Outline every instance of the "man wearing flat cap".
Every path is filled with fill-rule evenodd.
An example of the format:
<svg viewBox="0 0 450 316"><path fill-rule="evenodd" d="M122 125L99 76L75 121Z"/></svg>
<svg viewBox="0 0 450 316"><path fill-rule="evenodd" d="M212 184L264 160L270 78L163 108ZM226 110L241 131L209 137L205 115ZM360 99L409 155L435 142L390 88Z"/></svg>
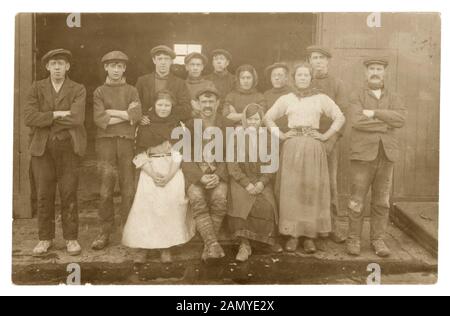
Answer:
<svg viewBox="0 0 450 316"><path fill-rule="evenodd" d="M211 53L212 59L212 64L214 69L212 73L206 76L205 79L212 81L219 92L222 102L223 102L226 96L235 88L236 84L236 77L227 70L232 60L232 56L231 53L224 49L216 49Z"/></svg>
<svg viewBox="0 0 450 316"><path fill-rule="evenodd" d="M187 192L197 229L201 236L205 244L202 256L202 260L206 261L223 258L225 254L221 246L218 241L218 237L223 220L227 213L228 195L228 174L226 162L206 162L203 157L202 162L183 162L182 167L186 180ZM203 141L204 146L210 141L203 138L203 132L207 127L217 127L221 129L225 136L225 128L233 124L223 117L218 110L220 103L220 96L218 90L214 88L206 88L197 92L195 102L198 102L199 115L197 119L192 120L186 124L190 131L194 139ZM201 120L203 131L196 131L194 127L195 121Z"/></svg>
<svg viewBox="0 0 450 316"><path fill-rule="evenodd" d="M176 56L175 52L167 46L162 45L153 48L151 51L152 60L155 65L155 72L142 76L137 80L136 87L138 90L142 106L142 110L144 114L141 124L146 125L150 124L150 121L146 115L149 109L153 108L155 101L156 93L162 90L168 90L176 97L176 103L175 107L180 120L186 120L191 118L191 111L190 96L185 82L171 73L171 67Z"/></svg>
<svg viewBox="0 0 450 316"><path fill-rule="evenodd" d="M66 241L67 250L69 254L75 256L81 254L81 247L77 241L79 229L77 199L79 160L85 153L87 140L84 124L86 91L84 86L73 81L67 76L70 66L72 55L70 51L63 49L56 49L49 52L42 57L42 63L50 74L48 78L33 83L26 103L24 112L26 125L31 128L30 140L31 166L33 178L36 186L39 236L39 242L33 251L34 255L39 256L47 254L53 243L55 236L55 203L56 187L58 187L60 195L63 232L63 237Z"/></svg>
<svg viewBox="0 0 450 316"><path fill-rule="evenodd" d="M106 74L106 79L104 84L96 89L94 93L93 118L97 127L96 144L97 159L100 176L100 198L98 214L101 226L101 234L93 241L92 250L102 250L108 245L114 226L114 205L113 198L116 181L116 175L119 180L121 199L121 213L122 227L125 223L134 198L134 182L135 169L132 161L134 157L134 144L136 128L142 117L142 110L138 92L135 87L127 83L124 74L129 60L127 55L120 51L112 51L103 56L102 61Z"/></svg>
<svg viewBox="0 0 450 316"><path fill-rule="evenodd" d="M266 68L265 71L266 78L268 78L272 84L272 88L268 90L263 94L267 104L269 110L273 105L280 97L288 94L293 92L293 88L289 84L289 66L285 63L274 63ZM288 120L286 115L276 122L277 126L283 131L288 131Z"/></svg>
<svg viewBox="0 0 450 316"><path fill-rule="evenodd" d="M198 115L198 109L195 108L195 102L192 102L195 98L196 94L200 91L207 88L211 89L215 87L212 81L205 79L202 75L205 67L208 61L207 57L202 54L197 52L193 52L185 57L185 65L188 75L186 81L186 85L188 89L190 94L192 108L194 117Z"/></svg>
<svg viewBox="0 0 450 316"><path fill-rule="evenodd" d="M387 257L391 253L384 240L389 219L390 201L390 195L392 184L394 164L399 159L399 129L405 125L407 110L401 97L385 86L385 76L388 60L384 58L368 58L363 62L366 69L367 82L366 86L352 93L350 97L351 117L351 148L350 152L351 166L351 194L348 206L350 223L349 236L347 243L347 251L350 255L359 256L361 249L361 237L363 225L363 212L365 199L370 189L372 194L371 201L371 245L377 255L381 257Z"/></svg>
<svg viewBox="0 0 450 316"><path fill-rule="evenodd" d="M311 86L320 90L331 98L339 107L344 114L346 114L348 105L348 96L343 81L333 76L329 72L329 63L332 56L329 50L321 46L316 45L306 48L309 56L309 61L313 68L313 78ZM339 209L339 198L337 182L339 151L338 142L345 132L345 124L338 133L337 133L325 143L327 149L328 159L328 165L330 180L331 201L332 231L331 238L334 242L339 243L345 242L346 238L345 234L339 223L338 213ZM327 116L322 116L320 123L320 132L326 132L330 127L332 122Z"/></svg>

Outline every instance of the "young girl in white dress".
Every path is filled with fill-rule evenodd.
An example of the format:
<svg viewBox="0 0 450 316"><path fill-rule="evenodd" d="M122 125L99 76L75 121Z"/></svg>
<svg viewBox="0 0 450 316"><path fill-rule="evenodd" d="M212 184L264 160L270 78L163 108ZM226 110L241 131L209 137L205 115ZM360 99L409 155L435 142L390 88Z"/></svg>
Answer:
<svg viewBox="0 0 450 316"><path fill-rule="evenodd" d="M169 91L162 91L158 93L155 105L148 113L151 124L146 126L140 126L138 131L136 144L139 153L132 162L141 170L135 198L124 230L122 244L130 248L141 249L140 253L146 257L146 249L161 249L161 261L166 262L172 262L170 248L175 246L184 244L191 240L195 233L194 221L188 209L188 201L185 195L185 182L183 173L180 168L182 157L180 153L172 150L171 135L173 129L179 126L179 121L176 114L172 111L174 104L174 98Z"/></svg>

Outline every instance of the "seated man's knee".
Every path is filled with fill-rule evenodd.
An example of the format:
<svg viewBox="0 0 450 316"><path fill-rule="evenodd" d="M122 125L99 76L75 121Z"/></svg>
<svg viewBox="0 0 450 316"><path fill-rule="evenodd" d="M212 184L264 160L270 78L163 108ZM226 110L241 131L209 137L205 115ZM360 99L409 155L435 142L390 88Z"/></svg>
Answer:
<svg viewBox="0 0 450 316"><path fill-rule="evenodd" d="M352 214L361 214L363 211L364 205L363 201L350 197L350 199L348 204L348 208Z"/></svg>
<svg viewBox="0 0 450 316"><path fill-rule="evenodd" d="M224 210L226 210L228 201L227 199L228 197L228 187L227 183L221 182L213 191L211 195L211 207L215 209Z"/></svg>
<svg viewBox="0 0 450 316"><path fill-rule="evenodd" d="M209 211L208 210L206 199L206 196L204 190L200 186L196 185L191 185L188 189L187 193L191 209L192 209L194 216L194 218L197 214L201 214Z"/></svg>

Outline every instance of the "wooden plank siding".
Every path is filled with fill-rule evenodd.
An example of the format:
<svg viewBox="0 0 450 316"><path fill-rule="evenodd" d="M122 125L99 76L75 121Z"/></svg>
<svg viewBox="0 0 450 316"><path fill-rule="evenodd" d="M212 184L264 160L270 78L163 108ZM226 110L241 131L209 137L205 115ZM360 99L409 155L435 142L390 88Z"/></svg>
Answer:
<svg viewBox="0 0 450 316"><path fill-rule="evenodd" d="M381 13L381 28L368 28L366 21L370 13L356 13L348 14L326 13L319 16L318 23L317 42L330 48L334 55L330 68L331 72L344 80L351 91L361 86L365 81L362 60L368 56L388 56L391 64L388 69L387 86L402 95L408 107L407 125L401 131L401 157L395 166L393 192L393 200L424 201L428 200L437 201L439 194L439 117L440 93L440 16L436 14L405 14ZM339 185L342 201L346 200L350 192L349 173L349 139L348 130L341 145L341 153L339 176ZM341 208L342 214L345 214L345 204Z"/></svg>
<svg viewBox="0 0 450 316"><path fill-rule="evenodd" d="M13 164L13 214L15 218L28 218L32 217L32 211L30 201L30 195L29 170L30 157L28 149L28 138L29 130L25 125L23 119L23 105L26 100L27 94L33 80L34 62L33 37L34 26L33 15L26 13L16 15L15 30L16 30L15 37L16 48L15 55L15 72L14 111L14 140L13 149L14 153Z"/></svg>

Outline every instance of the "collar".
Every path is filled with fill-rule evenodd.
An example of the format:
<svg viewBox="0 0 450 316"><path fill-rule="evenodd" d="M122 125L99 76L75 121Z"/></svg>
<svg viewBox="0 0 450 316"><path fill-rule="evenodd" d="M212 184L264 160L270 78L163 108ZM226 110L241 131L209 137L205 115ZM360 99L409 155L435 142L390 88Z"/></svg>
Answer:
<svg viewBox="0 0 450 316"><path fill-rule="evenodd" d="M203 77L195 78L188 77L186 80L187 83L192 84L197 84L202 83L205 79Z"/></svg>
<svg viewBox="0 0 450 316"><path fill-rule="evenodd" d="M66 81L66 79L64 79L61 83L57 83L59 84L53 82L50 77L50 83L52 87L54 92L58 93L61 92L62 89ZM59 88L57 91L56 87L60 87Z"/></svg>
<svg viewBox="0 0 450 316"><path fill-rule="evenodd" d="M213 74L218 77L222 78L227 76L231 73L228 72L228 70L226 70L220 73L215 71L214 70Z"/></svg>
<svg viewBox="0 0 450 316"><path fill-rule="evenodd" d="M118 86L122 86L126 84L126 78L124 77L123 76L119 82L111 82L111 79L107 76L105 83L106 86L116 87Z"/></svg>
<svg viewBox="0 0 450 316"><path fill-rule="evenodd" d="M170 75L170 71L167 75L163 76L162 76L155 71L155 78L158 80L168 80Z"/></svg>
<svg viewBox="0 0 450 316"><path fill-rule="evenodd" d="M367 94L372 97L378 100L380 100L387 95L388 95L389 91L388 89L384 87L384 88L381 89L381 94L380 99L377 98L373 91L373 90L370 89L368 85L366 85L365 90L366 94Z"/></svg>
<svg viewBox="0 0 450 316"><path fill-rule="evenodd" d="M314 79L318 80L325 79L329 77L329 73L328 72L324 74L322 74L314 73L313 78Z"/></svg>
<svg viewBox="0 0 450 316"><path fill-rule="evenodd" d="M287 85L280 88L276 88L274 87L270 90L274 93L279 93L290 92L292 89L288 86L290 85Z"/></svg>
<svg viewBox="0 0 450 316"><path fill-rule="evenodd" d="M252 88L249 90L242 89L239 85L237 89L237 90L240 94L247 95L253 94L257 92L256 88Z"/></svg>

